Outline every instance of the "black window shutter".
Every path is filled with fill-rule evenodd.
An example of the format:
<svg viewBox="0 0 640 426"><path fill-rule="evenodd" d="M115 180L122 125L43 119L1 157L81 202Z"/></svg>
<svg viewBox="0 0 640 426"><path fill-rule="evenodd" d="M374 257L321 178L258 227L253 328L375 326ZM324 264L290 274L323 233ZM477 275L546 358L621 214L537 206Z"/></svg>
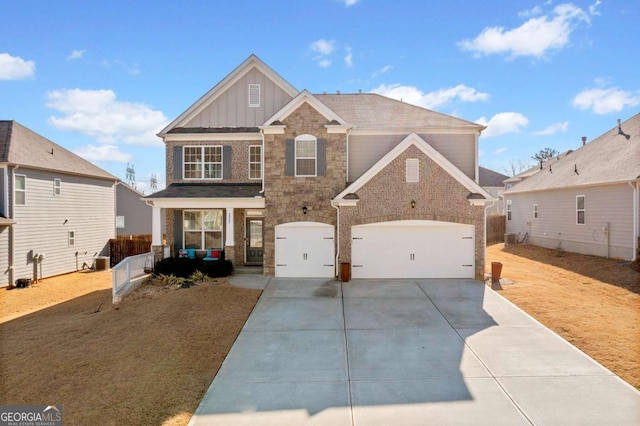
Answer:
<svg viewBox="0 0 640 426"><path fill-rule="evenodd" d="M182 217L183 215L181 210L175 210L174 213L174 243L176 250L183 248L183 222Z"/></svg>
<svg viewBox="0 0 640 426"><path fill-rule="evenodd" d="M323 139L317 139L317 176L326 176L326 141Z"/></svg>
<svg viewBox="0 0 640 426"><path fill-rule="evenodd" d="M182 180L183 164L183 146L174 146L173 151L173 160L174 176L173 176L175 180Z"/></svg>
<svg viewBox="0 0 640 426"><path fill-rule="evenodd" d="M232 147L227 145L223 147L223 178L228 179L232 177L232 165L231 167L232 161L231 163L232 157Z"/></svg>
<svg viewBox="0 0 640 426"><path fill-rule="evenodd" d="M293 139L287 139L285 142L285 176L294 176L295 172L295 145Z"/></svg>

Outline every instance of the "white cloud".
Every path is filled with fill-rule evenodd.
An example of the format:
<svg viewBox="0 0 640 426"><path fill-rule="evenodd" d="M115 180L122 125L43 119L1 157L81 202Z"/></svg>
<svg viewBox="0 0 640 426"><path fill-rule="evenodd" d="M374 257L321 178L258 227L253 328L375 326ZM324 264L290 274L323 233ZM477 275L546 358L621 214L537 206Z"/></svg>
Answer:
<svg viewBox="0 0 640 426"><path fill-rule="evenodd" d="M119 60L115 60L111 61L107 60L103 60L100 64L106 68L110 68L114 66L119 67L123 69L128 73L132 75L137 75L142 74L138 63L127 64Z"/></svg>
<svg viewBox="0 0 640 426"><path fill-rule="evenodd" d="M485 27L479 35L472 40L466 39L458 43L460 48L474 52L476 56L496 54L508 54L511 59L521 56L529 56L539 58L544 57L548 52L566 47L569 43L571 34L580 23L590 23L590 17L588 13L570 3L565 3L555 7L551 13L531 18L517 28L509 29L502 27ZM540 12L535 8L521 13L532 14Z"/></svg>
<svg viewBox="0 0 640 426"><path fill-rule="evenodd" d="M311 44L311 50L322 55L326 56L332 54L335 49L335 40L331 40L319 39Z"/></svg>
<svg viewBox="0 0 640 426"><path fill-rule="evenodd" d="M0 80L17 80L27 78L33 76L35 72L35 61L26 61L19 57L15 57L5 53L0 53Z"/></svg>
<svg viewBox="0 0 640 426"><path fill-rule="evenodd" d="M354 5L360 1L358 0L344 0L344 2L345 6L349 7L353 5Z"/></svg>
<svg viewBox="0 0 640 426"><path fill-rule="evenodd" d="M640 91L632 92L622 90L616 87L604 88L606 87L600 87L584 90L574 97L573 102L574 106L582 110L590 109L597 114L605 114L613 112L618 112L629 106L635 106L640 104Z"/></svg>
<svg viewBox="0 0 640 426"><path fill-rule="evenodd" d="M371 91L373 92L409 103L427 108L436 108L457 99L464 102L468 102L487 101L489 98L489 94L476 91L476 89L460 84L454 87L438 90L434 92L426 93L415 87L411 86L403 86L399 84L386 85L382 84Z"/></svg>
<svg viewBox="0 0 640 426"><path fill-rule="evenodd" d="M499 155L504 153L509 150L508 149L507 147L503 147L499 148L494 151L494 155Z"/></svg>
<svg viewBox="0 0 640 426"><path fill-rule="evenodd" d="M132 160L132 154L122 153L116 145L103 145L99 146L89 145L88 146L80 147L74 150L75 153L85 159L92 162L109 162L126 163Z"/></svg>
<svg viewBox="0 0 640 426"><path fill-rule="evenodd" d="M329 59L325 58L323 59L319 59L317 62L319 67L320 66L322 68L328 68L332 63L333 62Z"/></svg>
<svg viewBox="0 0 640 426"><path fill-rule="evenodd" d="M546 128L540 131L534 132L533 135L542 136L552 135L558 133L564 133L568 131L569 124L568 120L564 122L560 122L552 124Z"/></svg>
<svg viewBox="0 0 640 426"><path fill-rule="evenodd" d="M62 117L50 117L48 123L59 130L79 132L96 138L99 143L112 144L121 141L130 144L152 146L161 146L162 142L155 134L163 128L169 122L161 111L156 111L143 104L118 101L115 93L111 90L97 90L63 89L47 93L47 106L62 113Z"/></svg>
<svg viewBox="0 0 640 426"><path fill-rule="evenodd" d="M589 6L589 13L592 15L601 15L601 14L598 10L597 12L597 7L603 2L600 0L595 0L597 1L593 4Z"/></svg>
<svg viewBox="0 0 640 426"><path fill-rule="evenodd" d="M379 70L373 72L372 76L370 77L373 79L380 75L384 74L392 70L395 67L392 65L385 65L384 67Z"/></svg>
<svg viewBox="0 0 640 426"><path fill-rule="evenodd" d="M531 9L522 11L518 13L519 18L520 17L527 17L540 15L542 13L542 9L540 6L536 6Z"/></svg>
<svg viewBox="0 0 640 426"><path fill-rule="evenodd" d="M348 67L352 67L353 63L353 56L352 49L348 47L346 49L347 53L344 59L345 65Z"/></svg>
<svg viewBox="0 0 640 426"><path fill-rule="evenodd" d="M67 57L66 59L69 60L74 60L82 58L86 52L86 50L73 50Z"/></svg>
<svg viewBox="0 0 640 426"><path fill-rule="evenodd" d="M495 115L488 120L484 117L479 118L476 122L487 127L482 133L481 136L485 138L510 133L518 133L525 127L528 125L529 121L523 114L514 112L503 112Z"/></svg>

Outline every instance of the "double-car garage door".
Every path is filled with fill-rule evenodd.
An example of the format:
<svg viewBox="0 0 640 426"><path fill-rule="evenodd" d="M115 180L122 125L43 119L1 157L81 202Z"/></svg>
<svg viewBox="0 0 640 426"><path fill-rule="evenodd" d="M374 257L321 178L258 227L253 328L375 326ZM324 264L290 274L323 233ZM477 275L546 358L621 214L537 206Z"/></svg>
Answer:
<svg viewBox="0 0 640 426"><path fill-rule="evenodd" d="M473 278L475 273L475 247L474 226L447 222L415 220L376 223L353 226L351 230L352 244L352 278ZM314 222L295 222L276 226L275 257L275 271L277 277L333 277L335 273L335 228L331 225Z"/></svg>

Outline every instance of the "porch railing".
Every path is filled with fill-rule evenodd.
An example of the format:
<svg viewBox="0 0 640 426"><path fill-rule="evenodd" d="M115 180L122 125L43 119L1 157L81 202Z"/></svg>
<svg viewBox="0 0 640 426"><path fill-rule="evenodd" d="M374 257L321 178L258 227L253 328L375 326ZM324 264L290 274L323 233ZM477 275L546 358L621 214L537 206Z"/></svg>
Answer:
<svg viewBox="0 0 640 426"><path fill-rule="evenodd" d="M112 268L112 303L118 303L128 293L134 289L147 277L153 269L154 263L154 254L151 252L127 257Z"/></svg>

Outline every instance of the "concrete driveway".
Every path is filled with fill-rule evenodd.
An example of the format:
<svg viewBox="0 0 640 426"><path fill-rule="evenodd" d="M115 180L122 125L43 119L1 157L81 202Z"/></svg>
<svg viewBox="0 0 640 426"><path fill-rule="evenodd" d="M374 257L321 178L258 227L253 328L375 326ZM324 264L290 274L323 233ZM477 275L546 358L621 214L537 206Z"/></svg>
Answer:
<svg viewBox="0 0 640 426"><path fill-rule="evenodd" d="M265 290L191 421L191 425L426 425L530 425L640 425L640 393L615 375L520 310L481 282L466 280L358 280L347 283L318 279L283 279L237 276L236 285L255 286L266 284Z"/></svg>

